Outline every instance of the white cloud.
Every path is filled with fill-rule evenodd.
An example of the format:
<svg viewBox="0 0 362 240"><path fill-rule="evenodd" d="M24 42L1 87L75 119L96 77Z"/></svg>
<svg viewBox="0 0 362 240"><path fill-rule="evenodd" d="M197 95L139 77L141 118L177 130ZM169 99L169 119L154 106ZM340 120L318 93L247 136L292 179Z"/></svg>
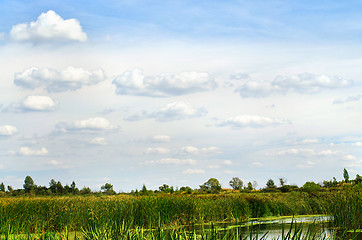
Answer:
<svg viewBox="0 0 362 240"><path fill-rule="evenodd" d="M353 83L349 80L347 80L340 77L323 75L318 75L310 73L303 73L299 74L290 76L277 76L272 82L260 81L248 81L236 90L242 97L265 97L270 95L285 94L289 92L295 92L305 94L311 94L320 92L327 89L333 89L347 87Z"/></svg>
<svg viewBox="0 0 362 240"><path fill-rule="evenodd" d="M46 155L48 154L48 150L44 147L38 150L35 150L28 147L21 147L18 152L19 155L26 156L41 156Z"/></svg>
<svg viewBox="0 0 362 240"><path fill-rule="evenodd" d="M152 118L156 120L161 122L168 121L172 121L200 117L206 114L207 112L205 108L197 108L192 106L191 104L180 101L179 102L175 102L168 104L164 107L152 113L143 112L140 114L132 115L126 118L125 119L125 120L132 121L137 121Z"/></svg>
<svg viewBox="0 0 362 240"><path fill-rule="evenodd" d="M29 23L24 23L18 24L13 26L10 32L10 38L15 41L25 41L34 43L47 42L55 42L76 41L83 42L87 40L87 34L83 32L82 27L77 19L69 19L65 20L52 10L49 11L40 15L37 20Z"/></svg>
<svg viewBox="0 0 362 240"><path fill-rule="evenodd" d="M189 169L185 170L181 173L186 174L204 174L205 172L204 170L198 169Z"/></svg>
<svg viewBox="0 0 362 240"><path fill-rule="evenodd" d="M54 110L56 106L56 102L51 98L47 96L29 96L25 98L22 103L22 108L31 111L52 111Z"/></svg>
<svg viewBox="0 0 362 240"><path fill-rule="evenodd" d="M236 74L231 74L230 76L230 80L244 80L249 78L249 75L245 73L234 73Z"/></svg>
<svg viewBox="0 0 362 240"><path fill-rule="evenodd" d="M0 33L0 41L5 40L5 33L1 32Z"/></svg>
<svg viewBox="0 0 362 240"><path fill-rule="evenodd" d="M221 127L242 128L248 127L255 128L280 125L290 123L288 120L283 119L271 118L262 116L254 115L255 116L247 115L240 115L242 116L231 117L216 125L216 126Z"/></svg>
<svg viewBox="0 0 362 240"><path fill-rule="evenodd" d="M278 155L293 155L305 157L312 156L329 156L336 155L342 153L339 151L334 151L327 149L328 150L323 150L318 152L312 149L308 149L298 148L300 149L294 148L290 148L292 149L289 149L278 152Z"/></svg>
<svg viewBox="0 0 362 240"><path fill-rule="evenodd" d="M304 144L312 144L317 143L320 141L317 139L305 139L301 142Z"/></svg>
<svg viewBox="0 0 362 240"><path fill-rule="evenodd" d="M220 148L216 147L207 147L199 148L192 146L186 146L181 148L181 152L184 154L190 154L194 155L203 154L216 154L221 153L221 152Z"/></svg>
<svg viewBox="0 0 362 240"><path fill-rule="evenodd" d="M145 162L145 164L149 164L154 165L152 164L165 165L194 165L196 164L196 160L191 159L187 159L171 158L163 158L165 159L155 160Z"/></svg>
<svg viewBox="0 0 362 240"><path fill-rule="evenodd" d="M170 142L171 140L170 136L164 135L156 135L152 137L152 141L155 142Z"/></svg>
<svg viewBox="0 0 362 240"><path fill-rule="evenodd" d="M94 85L106 79L106 76L103 70L100 68L92 72L87 71L82 68L76 68L71 66L61 71L59 71L52 69L48 68L44 68L32 67L22 72L15 73L14 82L17 86L28 89L45 88L49 92L54 92L73 91L81 88L87 85Z"/></svg>
<svg viewBox="0 0 362 240"><path fill-rule="evenodd" d="M195 147L191 146L184 146L186 147L182 147L181 151L186 154L199 154L199 149Z"/></svg>
<svg viewBox="0 0 362 240"><path fill-rule="evenodd" d="M233 165L233 162L230 160L225 160L224 159L223 164L229 166Z"/></svg>
<svg viewBox="0 0 362 240"><path fill-rule="evenodd" d="M149 147L151 148L147 148L145 151L146 154L167 154L171 151L169 149L160 147L153 148Z"/></svg>
<svg viewBox="0 0 362 240"><path fill-rule="evenodd" d="M289 149L278 152L278 155L295 155L307 157L305 156L311 156L316 155L316 152L314 150L310 149L300 149L293 148Z"/></svg>
<svg viewBox="0 0 362 240"><path fill-rule="evenodd" d="M4 126L0 126L0 136L10 136L16 134L18 132L17 128L11 125L2 125Z"/></svg>
<svg viewBox="0 0 362 240"><path fill-rule="evenodd" d="M335 151L328 149L327 150L323 150L317 153L317 155L322 156L328 156L340 154L343 152L339 151Z"/></svg>
<svg viewBox="0 0 362 240"><path fill-rule="evenodd" d="M362 94L360 94L358 95L351 96L340 98L339 98L333 101L333 104L341 104L352 101L358 101L362 98Z"/></svg>
<svg viewBox="0 0 362 240"><path fill-rule="evenodd" d="M252 162L252 165L258 167L260 167L264 165L260 162Z"/></svg>
<svg viewBox="0 0 362 240"><path fill-rule="evenodd" d="M206 73L190 72L183 72L178 74L168 73L164 73L154 76L145 76L139 68L134 70L125 72L121 75L114 77L113 83L116 87L116 93L122 95L134 95L154 97L167 97L212 90L217 87L215 80Z"/></svg>
<svg viewBox="0 0 362 240"><path fill-rule="evenodd" d="M111 124L107 119L100 117L96 117L94 118L90 118L85 120L81 120L72 122L61 122L56 125L56 129L57 128L62 131L83 131L81 130L97 131L112 130L117 128L117 127Z"/></svg>
<svg viewBox="0 0 362 240"><path fill-rule="evenodd" d="M91 144L104 146L108 144L108 143L105 138L101 137L97 137L95 138L94 138L89 141Z"/></svg>
<svg viewBox="0 0 362 240"><path fill-rule="evenodd" d="M356 142L352 144L355 146L360 146L358 147L362 146L362 142Z"/></svg>
<svg viewBox="0 0 362 240"><path fill-rule="evenodd" d="M315 164L315 163L311 161L308 161L303 164L298 164L297 167L303 169L308 168L312 168Z"/></svg>
<svg viewBox="0 0 362 240"><path fill-rule="evenodd" d="M358 158L356 156L352 155L347 155L342 158L345 160L355 160Z"/></svg>

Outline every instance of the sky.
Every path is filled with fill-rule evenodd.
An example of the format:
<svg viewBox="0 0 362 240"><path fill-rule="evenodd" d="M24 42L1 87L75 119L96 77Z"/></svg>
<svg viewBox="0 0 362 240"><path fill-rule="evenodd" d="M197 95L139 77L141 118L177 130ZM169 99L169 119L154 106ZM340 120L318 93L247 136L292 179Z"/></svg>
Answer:
<svg viewBox="0 0 362 240"><path fill-rule="evenodd" d="M37 185L48 186L51 178L68 185L74 180L79 188L86 186L96 191L106 182L112 183L116 192L127 192L141 188L144 183L148 189L156 189L163 184L176 187L189 186L196 189L210 178L217 178L225 189L232 177L239 177L244 183L257 181L255 187L263 189L268 179L286 179L288 184L303 185L306 181L342 180L344 167L352 178L361 173L362 165L362 67L362 3L358 1L223 1L192 1L96 0L92 1L48 0L0 0L0 182L21 189L26 175L31 176Z"/></svg>

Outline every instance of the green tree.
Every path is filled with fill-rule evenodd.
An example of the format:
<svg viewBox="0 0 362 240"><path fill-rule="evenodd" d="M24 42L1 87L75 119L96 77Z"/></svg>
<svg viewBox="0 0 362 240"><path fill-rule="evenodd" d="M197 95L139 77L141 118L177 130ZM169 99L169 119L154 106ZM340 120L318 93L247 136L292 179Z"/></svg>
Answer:
<svg viewBox="0 0 362 240"><path fill-rule="evenodd" d="M269 179L266 184L266 187L269 189L276 188L276 186L273 180L271 179Z"/></svg>
<svg viewBox="0 0 362 240"><path fill-rule="evenodd" d="M35 188L35 185L33 180L30 176L26 176L25 180L24 181L23 187L25 191L26 192L28 193L29 192Z"/></svg>
<svg viewBox="0 0 362 240"><path fill-rule="evenodd" d="M312 182L307 182L303 185L302 190L309 193L315 193L319 191L321 187L321 186L316 183Z"/></svg>
<svg viewBox="0 0 362 240"><path fill-rule="evenodd" d="M287 181L286 180L285 178L279 178L280 186L283 187Z"/></svg>
<svg viewBox="0 0 362 240"><path fill-rule="evenodd" d="M229 181L229 185L235 190L241 190L243 187L243 182L240 178L236 177L233 177L232 180Z"/></svg>
<svg viewBox="0 0 362 240"><path fill-rule="evenodd" d="M109 183L105 183L105 184L101 186L101 188L102 192L103 192L109 195L115 194L115 191L113 189L113 185Z"/></svg>
<svg viewBox="0 0 362 240"><path fill-rule="evenodd" d="M159 191L167 193L168 192L170 192L170 188L169 185L165 184L163 184L163 185L159 187Z"/></svg>
<svg viewBox="0 0 362 240"><path fill-rule="evenodd" d="M349 181L349 176L348 171L344 168L343 172L343 176L346 183L350 182Z"/></svg>
<svg viewBox="0 0 362 240"><path fill-rule="evenodd" d="M221 191L221 186L219 182L216 178L210 178L209 180L202 185L200 185L200 189L203 191L214 193L217 193Z"/></svg>
<svg viewBox="0 0 362 240"><path fill-rule="evenodd" d="M5 186L3 182L0 184L0 191L5 192Z"/></svg>
<svg viewBox="0 0 362 240"><path fill-rule="evenodd" d="M362 182L362 176L361 176L358 174L357 173L355 180L353 180L354 184L358 184Z"/></svg>
<svg viewBox="0 0 362 240"><path fill-rule="evenodd" d="M248 190L250 191L254 189L252 183L250 182L248 182L247 189Z"/></svg>

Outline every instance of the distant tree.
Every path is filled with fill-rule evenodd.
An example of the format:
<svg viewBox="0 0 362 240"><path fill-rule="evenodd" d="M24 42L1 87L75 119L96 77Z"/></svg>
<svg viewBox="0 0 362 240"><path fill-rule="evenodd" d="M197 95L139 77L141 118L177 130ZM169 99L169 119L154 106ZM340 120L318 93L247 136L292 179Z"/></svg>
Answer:
<svg viewBox="0 0 362 240"><path fill-rule="evenodd" d="M109 195L115 194L115 191L113 189L113 185L109 183L105 183L105 184L101 186L101 188L102 192L103 192Z"/></svg>
<svg viewBox="0 0 362 240"><path fill-rule="evenodd" d="M266 184L266 187L269 189L276 188L274 181L271 179L269 179Z"/></svg>
<svg viewBox="0 0 362 240"><path fill-rule="evenodd" d="M1 192L5 192L5 186L3 182L0 184L0 190Z"/></svg>
<svg viewBox="0 0 362 240"><path fill-rule="evenodd" d="M141 191L140 191L142 195L147 195L148 193L148 191L145 184L144 183Z"/></svg>
<svg viewBox="0 0 362 240"><path fill-rule="evenodd" d="M193 192L192 188L188 187L188 186L184 187L181 187L180 190L182 192L186 192L187 194L191 194Z"/></svg>
<svg viewBox="0 0 362 240"><path fill-rule="evenodd" d="M358 174L357 174L355 179L353 180L354 184L358 184L362 182L362 176L361 176Z"/></svg>
<svg viewBox="0 0 362 240"><path fill-rule="evenodd" d="M248 182L247 189L248 190L250 191L254 189L252 183L250 182Z"/></svg>
<svg viewBox="0 0 362 240"><path fill-rule="evenodd" d="M240 178L236 177L233 177L232 180L229 181L229 185L235 190L241 190L243 187L243 182Z"/></svg>
<svg viewBox="0 0 362 240"><path fill-rule="evenodd" d="M80 190L80 194L83 195L91 194L92 192L90 188L88 187L84 187Z"/></svg>
<svg viewBox="0 0 362 240"><path fill-rule="evenodd" d="M303 185L302 190L309 193L315 193L320 190L321 186L316 183L312 182L307 182Z"/></svg>
<svg viewBox="0 0 362 240"><path fill-rule="evenodd" d="M221 191L221 186L219 182L216 178L210 178L209 180L202 185L200 185L200 189L203 191L205 191L211 193L217 193Z"/></svg>
<svg viewBox="0 0 362 240"><path fill-rule="evenodd" d="M163 184L163 185L159 187L159 191L167 193L170 192L170 188L169 185L165 184Z"/></svg>
<svg viewBox="0 0 362 240"><path fill-rule="evenodd" d="M349 176L348 172L344 167L343 174L344 180L347 184L349 181Z"/></svg>
<svg viewBox="0 0 362 240"><path fill-rule="evenodd" d="M25 180L24 181L23 187L25 191L26 192L28 193L29 192L35 188L35 185L33 180L30 176L26 176Z"/></svg>
<svg viewBox="0 0 362 240"><path fill-rule="evenodd" d="M75 195L79 193L79 189L76 187L76 183L73 181L70 186L71 193Z"/></svg>
<svg viewBox="0 0 362 240"><path fill-rule="evenodd" d="M8 192L12 193L14 190L12 186L8 185L7 188Z"/></svg>
<svg viewBox="0 0 362 240"><path fill-rule="evenodd" d="M279 178L280 186L283 187L287 181L285 178Z"/></svg>

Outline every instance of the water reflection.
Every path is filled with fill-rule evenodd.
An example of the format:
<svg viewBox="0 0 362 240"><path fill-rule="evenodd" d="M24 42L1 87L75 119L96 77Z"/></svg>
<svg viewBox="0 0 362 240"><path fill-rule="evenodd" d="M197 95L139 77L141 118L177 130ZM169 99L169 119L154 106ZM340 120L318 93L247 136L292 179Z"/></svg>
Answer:
<svg viewBox="0 0 362 240"><path fill-rule="evenodd" d="M210 230L214 229L218 231L219 234L226 234L226 232L231 233L229 232L235 233L236 231L245 238L246 237L254 239L261 239L264 235L264 238L269 240L274 239L281 239L283 234L285 237L289 231L292 236L295 234L299 234L303 235L314 236L318 239L333 239L333 231L330 227L329 220L330 222L332 218L329 216L316 216L312 217L308 217L288 218L267 220L251 221L237 224L233 223L215 223L206 225L196 226L193 227L195 231L208 229Z"/></svg>

